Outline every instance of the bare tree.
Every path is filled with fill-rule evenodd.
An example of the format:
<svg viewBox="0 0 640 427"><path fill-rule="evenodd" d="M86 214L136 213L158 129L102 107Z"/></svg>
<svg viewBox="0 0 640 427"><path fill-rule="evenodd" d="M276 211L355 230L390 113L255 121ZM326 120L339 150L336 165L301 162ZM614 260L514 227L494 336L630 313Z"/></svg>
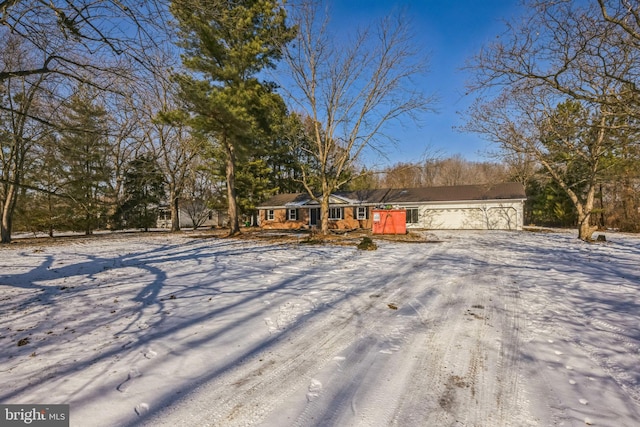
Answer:
<svg viewBox="0 0 640 427"><path fill-rule="evenodd" d="M630 41L636 48L640 48L640 9L636 1L630 0L597 0L602 14L607 21L615 24L631 37Z"/></svg>
<svg viewBox="0 0 640 427"><path fill-rule="evenodd" d="M48 83L46 75L9 77L2 81L0 88L0 241L8 244L11 240L13 219L21 188L25 185L25 173L33 157L38 142L46 136L49 128L42 123L52 113L51 101L45 89ZM17 37L7 37L0 53L0 68L5 69L12 67L27 68L33 58L25 48L23 43Z"/></svg>
<svg viewBox="0 0 640 427"><path fill-rule="evenodd" d="M462 185L467 183L465 173L469 168L468 162L459 154L443 160L438 165L438 181L436 181L437 185L447 186Z"/></svg>
<svg viewBox="0 0 640 427"><path fill-rule="evenodd" d="M616 31L615 36L610 39L610 43L621 53L627 54L629 59L635 65L626 70L622 73L612 72L608 73L608 76L616 79L624 85L631 92L632 96L627 96L626 101L621 106L626 108L627 113L637 119L640 115L640 87L637 85L640 80L640 68L638 65L638 56L640 53L640 6L636 1L630 0L598 0L598 4L601 14L605 21L613 26Z"/></svg>
<svg viewBox="0 0 640 427"><path fill-rule="evenodd" d="M417 188L423 186L422 173L421 165L412 163L400 162L384 170L381 181L381 188Z"/></svg>
<svg viewBox="0 0 640 427"><path fill-rule="evenodd" d="M530 94L515 90L487 104L477 104L471 109L467 129L481 133L500 145L507 152L513 153L522 158L533 158L565 192L572 202L577 212L580 239L589 240L595 228L591 224L590 219L594 209L595 195L604 173L610 164L604 160L610 157L615 142L611 137L607 123L610 118L599 106L588 108L576 101L568 101L557 106L552 105Z"/></svg>
<svg viewBox="0 0 640 427"><path fill-rule="evenodd" d="M119 79L119 94L105 93L105 107L109 114L106 116L110 142L109 165L112 171L112 178L108 184L109 188L110 208L109 215L112 220L117 209L121 206L125 198L123 185L128 166L145 151L144 138L148 125L144 120L144 111L141 100L148 92L139 90L140 86L128 79Z"/></svg>
<svg viewBox="0 0 640 427"><path fill-rule="evenodd" d="M225 190L216 185L214 176L211 173L203 164L197 164L191 169L187 178L183 196L181 200L181 207L190 219L194 230L204 224L210 218L215 208L216 218L219 216L222 209L216 209L216 207L222 208L223 203L219 201L224 198ZM223 225L219 223L215 225Z"/></svg>
<svg viewBox="0 0 640 427"><path fill-rule="evenodd" d="M532 0L527 2L530 12L520 25L510 25L498 41L485 47L471 62L470 68L476 72L471 88L479 95L478 102L471 108L467 130L478 132L497 143L508 152L535 159L568 195L578 212L579 239L589 240L594 229L591 224L595 193L606 166L604 159L612 153L612 136L629 122L623 118L629 114L628 106L636 96L632 84L639 63L640 50L629 48L628 44L620 43L621 33L619 26L605 20L598 6L567 1ZM564 119L579 120L581 128L570 129L567 122L563 122L559 106L574 101L575 115ZM568 168L576 166L581 161L581 179L576 184L567 173ZM565 157L562 162L557 157L561 151Z"/></svg>
<svg viewBox="0 0 640 427"><path fill-rule="evenodd" d="M154 155L164 175L169 195L169 202L172 220L171 231L180 231L180 199L184 190L189 175L195 167L194 162L203 151L204 143L196 137L180 118L174 117L178 108L178 102L175 97L175 87L167 78L159 78L147 87L148 91L143 100L141 111L143 118L146 147Z"/></svg>
<svg viewBox="0 0 640 427"><path fill-rule="evenodd" d="M148 68L147 54L167 38L167 9L165 0L155 0L142 2L130 0L76 0L72 1L60 0L41 1L37 0L0 0L0 26L8 29L11 34L21 38L31 51L39 53L39 61L28 66L16 66L0 70L0 81L13 77L54 73L80 82L97 84L94 74L103 75L104 71L117 72L124 76L127 72L119 67L121 57Z"/></svg>
<svg viewBox="0 0 640 427"><path fill-rule="evenodd" d="M468 161L458 154L447 158L441 158L427 159L421 162L411 163L400 163L386 169L381 180L381 188L401 188L422 187L501 183L508 179L507 165L497 163Z"/></svg>
<svg viewBox="0 0 640 427"><path fill-rule="evenodd" d="M338 37L333 38L329 25L328 10L322 8L322 3L302 1L293 8L293 19L298 28L298 37L289 47L285 55L293 85L285 87L290 93L295 110L301 111L312 120L311 143L306 149L318 164L317 177L305 176L305 186L311 197L320 195L322 234L329 232L329 195L345 183L344 172L355 166L364 149L384 151L383 145L385 125L394 120L428 111L434 100L417 90L412 79L426 71L426 60L419 56L417 46L411 36L406 16L388 16L376 24L357 32L349 43L340 43ZM320 189L310 186L311 178L318 179Z"/></svg>

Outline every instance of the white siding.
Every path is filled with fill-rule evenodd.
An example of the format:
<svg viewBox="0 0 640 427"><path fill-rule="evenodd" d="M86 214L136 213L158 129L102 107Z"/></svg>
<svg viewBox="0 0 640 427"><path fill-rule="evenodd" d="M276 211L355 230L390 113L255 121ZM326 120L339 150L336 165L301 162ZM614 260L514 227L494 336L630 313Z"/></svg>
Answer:
<svg viewBox="0 0 640 427"><path fill-rule="evenodd" d="M420 205L419 222L415 224L408 224L408 228L445 229L477 229L500 230L522 230L523 224L523 201L484 201L480 202L434 203Z"/></svg>

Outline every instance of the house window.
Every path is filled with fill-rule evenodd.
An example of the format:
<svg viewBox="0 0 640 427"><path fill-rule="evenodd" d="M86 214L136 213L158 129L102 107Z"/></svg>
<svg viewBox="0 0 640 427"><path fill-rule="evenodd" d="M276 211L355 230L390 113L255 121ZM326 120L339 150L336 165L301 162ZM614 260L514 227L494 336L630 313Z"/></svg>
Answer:
<svg viewBox="0 0 640 427"><path fill-rule="evenodd" d="M409 224L417 224L419 221L419 209L417 208L406 208L406 223Z"/></svg>
<svg viewBox="0 0 640 427"><path fill-rule="evenodd" d="M287 212L287 220L292 221L297 221L298 217L297 213L297 209L288 209Z"/></svg>
<svg viewBox="0 0 640 427"><path fill-rule="evenodd" d="M329 220L342 220L344 217L343 208L330 208L329 211Z"/></svg>
<svg viewBox="0 0 640 427"><path fill-rule="evenodd" d="M270 221L274 220L275 215L274 214L274 210L272 209L266 211L266 219Z"/></svg>
<svg viewBox="0 0 640 427"><path fill-rule="evenodd" d="M160 218L163 220L171 220L171 210L168 208L160 208L159 213Z"/></svg>
<svg viewBox="0 0 640 427"><path fill-rule="evenodd" d="M368 219L368 208L366 207L357 207L356 215L356 219L359 220L364 220Z"/></svg>

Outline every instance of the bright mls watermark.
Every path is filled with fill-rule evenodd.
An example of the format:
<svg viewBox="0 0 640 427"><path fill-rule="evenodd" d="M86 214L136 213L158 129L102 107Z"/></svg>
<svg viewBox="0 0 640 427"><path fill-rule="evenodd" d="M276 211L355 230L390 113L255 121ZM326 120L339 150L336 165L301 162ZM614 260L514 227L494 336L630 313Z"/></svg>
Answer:
<svg viewBox="0 0 640 427"><path fill-rule="evenodd" d="M0 426L5 427L24 426L47 427L69 427L69 405L64 405L58 404L54 405L36 404L26 404L22 405L16 404L0 404Z"/></svg>

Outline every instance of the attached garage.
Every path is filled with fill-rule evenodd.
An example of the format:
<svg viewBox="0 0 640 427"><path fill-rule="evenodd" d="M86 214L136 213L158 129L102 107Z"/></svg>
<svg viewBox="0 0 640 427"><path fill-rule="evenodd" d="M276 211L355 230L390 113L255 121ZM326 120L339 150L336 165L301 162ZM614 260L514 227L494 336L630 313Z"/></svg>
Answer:
<svg viewBox="0 0 640 427"><path fill-rule="evenodd" d="M489 203L474 204L470 203L451 204L445 205L424 205L420 207L419 222L411 226L432 229L494 229L517 230L522 229L522 218L523 214L522 203L495 204Z"/></svg>
<svg viewBox="0 0 640 427"><path fill-rule="evenodd" d="M407 210L407 228L442 229L464 229L521 230L523 225L525 194L524 187L518 183L504 183L493 185L475 185L432 187L394 190L390 190L384 198L384 203L391 204Z"/></svg>

